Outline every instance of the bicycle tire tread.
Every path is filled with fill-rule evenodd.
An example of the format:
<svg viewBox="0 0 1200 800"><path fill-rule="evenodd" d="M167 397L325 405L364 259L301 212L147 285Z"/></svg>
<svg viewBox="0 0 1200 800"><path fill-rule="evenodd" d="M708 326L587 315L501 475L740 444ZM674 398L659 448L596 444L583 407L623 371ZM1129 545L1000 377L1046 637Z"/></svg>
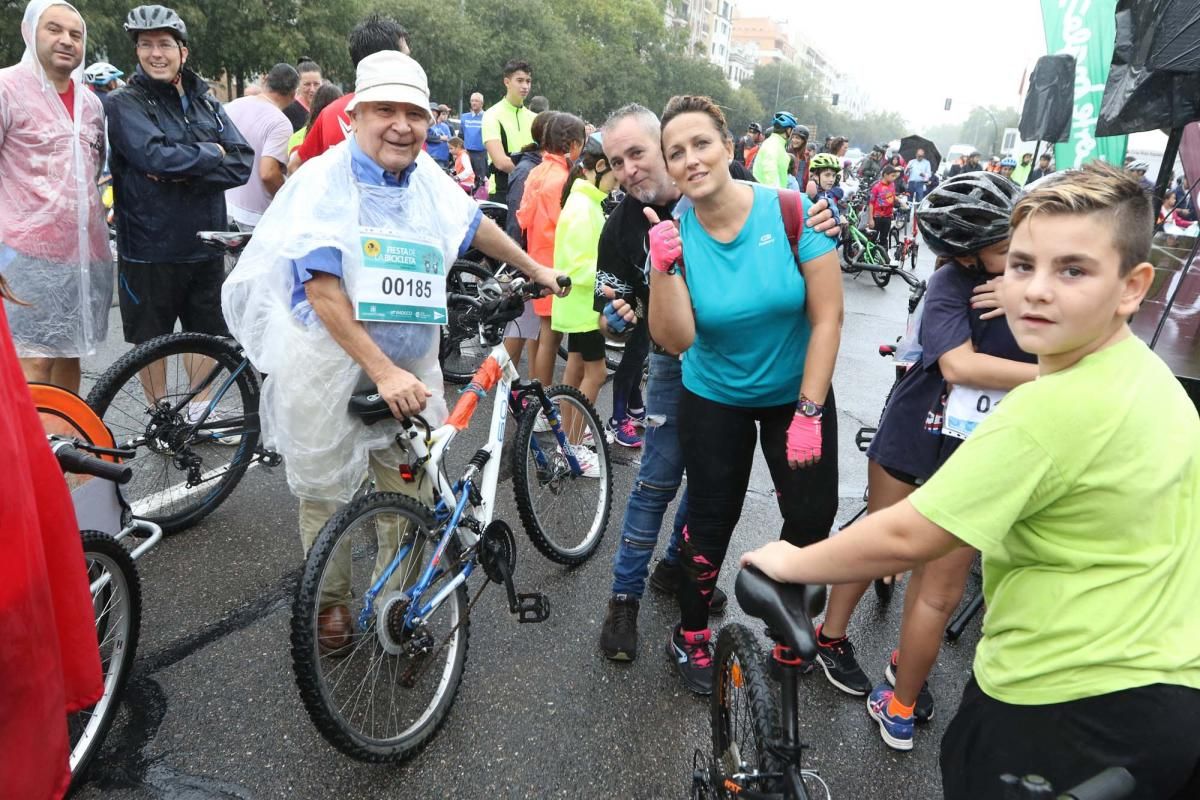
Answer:
<svg viewBox="0 0 1200 800"><path fill-rule="evenodd" d="M95 756L101 748L119 709L122 695L129 680L140 637L140 623L142 600L140 577L132 557L126 549L109 534L92 530L85 530L80 532L85 560L88 552L101 552L114 562L123 575L129 600L129 635L124 647L123 659L105 716L93 736L92 745L79 761L72 773L70 783L72 789L78 786Z"/></svg>
<svg viewBox="0 0 1200 800"><path fill-rule="evenodd" d="M292 609L291 644L294 674L304 707L318 732L339 751L357 760L370 763L398 763L417 755L431 740L445 722L456 700L468 659L470 637L465 584L459 586L456 592L464 614L460 627L462 634L461 660L455 666L455 673L446 690L448 701L430 725L420 731L413 742L384 752L362 746L342 728L329 712L322 699L314 656L317 652L316 633L312 621L312 610L319 601L321 571L318 567L326 562L338 540L334 533L350 521L376 506L399 507L420 517L427 530L432 531L435 525L432 513L425 505L406 495L388 492L371 492L355 500L337 512L326 522L306 557Z"/></svg>
<svg viewBox="0 0 1200 800"><path fill-rule="evenodd" d="M546 389L546 394L551 397L562 394L572 397L583 409L595 425L599 436L597 440L598 454L604 458L605 502L600 518L600 531L592 545L587 551L577 556L566 556L555 547L550 537L541 527L528 490L529 462L525 456L537 418L536 405L531 404L530 410L521 417L512 452L512 478L514 497L523 526L530 540L542 555L553 562L568 566L576 566L585 562L595 553L604 537L611 512L612 500L612 479L610 447L604 434L604 428L598 413L579 389L566 385L556 385Z"/></svg>
<svg viewBox="0 0 1200 800"><path fill-rule="evenodd" d="M157 337L133 348L110 366L101 376L88 394L86 402L101 420L118 391L150 363L171 355L193 352L215 359L232 373L241 363L244 357L233 340L208 334L192 332L178 332ZM235 467L232 461L219 491L205 503L169 517L148 517L160 526L165 534L174 534L192 527L219 507L229 496L240 482L252 461L261 431L245 432L237 454L243 458ZM259 409L260 387L252 369L241 370L236 382L242 395L243 411L257 413Z"/></svg>
<svg viewBox="0 0 1200 800"><path fill-rule="evenodd" d="M714 676L716 680L710 702L714 764L719 764L724 748L723 708L721 688L727 662L735 656L740 664L744 691L749 702L756 743L765 772L782 772L782 762L766 748L766 743L780 738L779 702L766 668L761 649L753 633L744 625L733 623L722 626L718 635L714 655ZM724 791L724 775L716 788L720 797L736 797Z"/></svg>

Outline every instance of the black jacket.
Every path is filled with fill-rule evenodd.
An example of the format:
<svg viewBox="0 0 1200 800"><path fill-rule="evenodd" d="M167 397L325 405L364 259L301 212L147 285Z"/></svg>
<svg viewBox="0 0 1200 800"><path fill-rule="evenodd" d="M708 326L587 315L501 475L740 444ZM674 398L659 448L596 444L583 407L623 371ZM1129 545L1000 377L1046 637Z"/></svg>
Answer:
<svg viewBox="0 0 1200 800"><path fill-rule="evenodd" d="M149 79L139 66L127 86L112 93L108 107L108 128L118 246L122 259L143 263L184 263L214 259L214 252L196 239L196 231L228 229L224 190L245 184L251 175L255 154L198 75L184 68L181 75L188 103L186 113L178 91L170 84ZM222 158L217 143L226 151Z"/></svg>

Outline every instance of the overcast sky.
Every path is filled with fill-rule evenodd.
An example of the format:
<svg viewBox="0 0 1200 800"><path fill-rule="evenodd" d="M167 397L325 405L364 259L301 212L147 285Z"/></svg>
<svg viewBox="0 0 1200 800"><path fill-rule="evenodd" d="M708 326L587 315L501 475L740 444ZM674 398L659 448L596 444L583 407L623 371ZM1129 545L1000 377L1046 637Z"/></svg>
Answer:
<svg viewBox="0 0 1200 800"><path fill-rule="evenodd" d="M790 22L787 7L795 8L796 27L842 72L851 74L868 87L874 106L900 112L910 123L921 126L963 120L975 105L1012 106L1020 110L1018 95L1023 70L1045 54L1045 40L1039 0L1011 0L1002 4L979 0L923 0L901 5L889 0L840 0L836 5L813 2L782 4L775 0L736 0L737 16L766 16ZM953 98L951 113L943 110L946 97ZM831 6L840 11L828 24Z"/></svg>

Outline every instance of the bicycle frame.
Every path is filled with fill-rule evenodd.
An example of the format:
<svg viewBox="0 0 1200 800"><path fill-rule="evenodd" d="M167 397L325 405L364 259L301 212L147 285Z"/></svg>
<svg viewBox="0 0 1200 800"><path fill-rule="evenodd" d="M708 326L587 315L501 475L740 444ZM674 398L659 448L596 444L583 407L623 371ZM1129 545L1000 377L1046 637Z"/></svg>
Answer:
<svg viewBox="0 0 1200 800"><path fill-rule="evenodd" d="M404 591L410 602L405 617L405 627L412 630L436 610L474 571L477 561L469 558L456 575L423 604L417 602L442 573L441 560L453 536L463 534L467 548L476 545L480 538L471 525L459 527L469 506L476 506L479 512L472 517L475 525L485 529L493 520L505 430L511 409L511 387L521 377L502 343L495 345L463 393L446 423L434 430L410 421L398 436L421 467L422 474L435 488L436 505L433 511L441 532L432 557L413 586ZM496 388L488 441L478 450L461 478L451 485L442 468L444 456L459 432L467 428L480 399L492 385ZM365 632L374 613L374 602L413 547L410 543L402 546L387 567L364 595L362 609L356 621L359 630ZM529 386L538 397L547 413L553 431L564 451L572 471L578 474L580 467L566 441L557 409L545 397L538 383ZM546 457L535 440L531 443L539 465L544 465ZM477 506L472 503L473 489L479 498Z"/></svg>

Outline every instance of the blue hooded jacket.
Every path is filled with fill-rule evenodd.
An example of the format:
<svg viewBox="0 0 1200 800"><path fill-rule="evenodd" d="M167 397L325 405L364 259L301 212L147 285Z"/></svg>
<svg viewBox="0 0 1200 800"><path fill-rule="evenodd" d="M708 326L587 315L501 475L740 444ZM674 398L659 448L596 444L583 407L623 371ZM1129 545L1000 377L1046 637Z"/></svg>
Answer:
<svg viewBox="0 0 1200 800"><path fill-rule="evenodd" d="M184 263L214 260L214 252L195 237L200 230L224 230L228 228L224 191L249 181L255 154L200 77L186 68L181 71L183 95L171 84L150 79L139 66L128 85L111 93L108 105L108 127L118 247L121 258L134 263ZM217 144L226 152L222 156Z"/></svg>

